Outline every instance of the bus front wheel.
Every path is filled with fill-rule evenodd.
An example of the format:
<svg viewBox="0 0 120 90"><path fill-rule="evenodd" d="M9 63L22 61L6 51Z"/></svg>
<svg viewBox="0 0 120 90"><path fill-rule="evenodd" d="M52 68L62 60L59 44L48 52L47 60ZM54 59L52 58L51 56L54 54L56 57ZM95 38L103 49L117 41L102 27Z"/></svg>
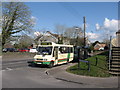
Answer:
<svg viewBox="0 0 120 90"><path fill-rule="evenodd" d="M50 68L52 68L54 66L54 62L50 62L49 67Z"/></svg>
<svg viewBox="0 0 120 90"><path fill-rule="evenodd" d="M31 63L32 68L33 67L36 67L38 65L34 63Z"/></svg>

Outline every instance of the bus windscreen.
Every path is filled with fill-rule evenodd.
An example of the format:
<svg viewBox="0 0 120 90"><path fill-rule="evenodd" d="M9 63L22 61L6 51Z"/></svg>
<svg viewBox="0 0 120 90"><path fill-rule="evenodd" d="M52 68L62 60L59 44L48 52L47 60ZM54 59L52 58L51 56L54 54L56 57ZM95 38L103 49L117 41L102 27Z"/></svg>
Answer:
<svg viewBox="0 0 120 90"><path fill-rule="evenodd" d="M50 47L38 47L38 54L43 55L51 55L52 51L52 46Z"/></svg>

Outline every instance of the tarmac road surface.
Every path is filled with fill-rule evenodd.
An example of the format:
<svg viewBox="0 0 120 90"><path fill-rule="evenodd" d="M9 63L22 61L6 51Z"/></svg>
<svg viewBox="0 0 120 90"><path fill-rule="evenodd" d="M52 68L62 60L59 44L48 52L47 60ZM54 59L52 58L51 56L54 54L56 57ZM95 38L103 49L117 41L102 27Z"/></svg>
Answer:
<svg viewBox="0 0 120 90"><path fill-rule="evenodd" d="M31 67L27 66L21 67L22 66L18 67L17 67L5 69L2 70L2 88L79 88L90 87L89 85L85 85L77 83L68 82L54 78L52 75L47 75L45 71L49 68ZM94 86L95 88L94 84L92 87Z"/></svg>
<svg viewBox="0 0 120 90"><path fill-rule="evenodd" d="M73 79L73 82L72 79L74 77L78 78L78 76L69 74L65 72L66 67L67 67L73 64L72 63L68 64L66 64L54 67L52 69L45 67L34 67L28 66L27 61L32 60L32 58L30 59L14 60L6 60L2 62L2 88L113 88L117 87L118 82L116 77L111 79L113 83L110 83L115 85L116 85L116 86L106 85L106 86L97 81L97 84L90 84L93 83L88 80L82 78L84 77L79 78L79 82L78 83L76 79ZM69 80L69 78L70 76L71 80ZM86 82L90 82L90 83L84 83ZM107 83L106 81L105 85ZM92 79L90 80L92 81Z"/></svg>

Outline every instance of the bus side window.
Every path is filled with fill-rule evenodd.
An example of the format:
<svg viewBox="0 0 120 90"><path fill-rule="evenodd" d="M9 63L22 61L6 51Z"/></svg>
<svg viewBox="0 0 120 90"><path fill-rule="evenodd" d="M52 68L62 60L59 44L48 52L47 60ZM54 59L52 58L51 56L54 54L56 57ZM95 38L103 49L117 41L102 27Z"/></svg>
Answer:
<svg viewBox="0 0 120 90"><path fill-rule="evenodd" d="M60 47L59 50L61 53L68 53L69 52L69 48L67 47Z"/></svg>
<svg viewBox="0 0 120 90"><path fill-rule="evenodd" d="M59 49L60 53L64 53L64 47L60 47Z"/></svg>
<svg viewBox="0 0 120 90"><path fill-rule="evenodd" d="M60 53L63 53L63 48L61 46L59 49Z"/></svg>
<svg viewBox="0 0 120 90"><path fill-rule="evenodd" d="M73 53L73 48L71 47L69 47L69 53Z"/></svg>
<svg viewBox="0 0 120 90"><path fill-rule="evenodd" d="M73 53L73 48L71 46L71 53Z"/></svg>
<svg viewBox="0 0 120 90"><path fill-rule="evenodd" d="M69 53L69 47L65 47L65 53Z"/></svg>

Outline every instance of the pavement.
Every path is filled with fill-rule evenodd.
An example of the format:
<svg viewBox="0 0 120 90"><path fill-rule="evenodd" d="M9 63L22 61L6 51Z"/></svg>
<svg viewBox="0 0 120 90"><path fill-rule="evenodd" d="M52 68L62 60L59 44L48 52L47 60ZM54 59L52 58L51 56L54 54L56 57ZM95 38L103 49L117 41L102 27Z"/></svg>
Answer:
<svg viewBox="0 0 120 90"><path fill-rule="evenodd" d="M95 87L102 88L118 88L119 84L118 86L118 77L117 76L104 78L98 77L93 77L87 76L77 75L70 73L66 72L66 69L71 66L75 65L77 63L70 63L66 65L62 65L51 68L53 69L48 69L46 72L50 75L51 75L55 78L59 80L60 80L68 82L80 84L85 85L91 86L87 88L95 88L93 87L97 88Z"/></svg>

